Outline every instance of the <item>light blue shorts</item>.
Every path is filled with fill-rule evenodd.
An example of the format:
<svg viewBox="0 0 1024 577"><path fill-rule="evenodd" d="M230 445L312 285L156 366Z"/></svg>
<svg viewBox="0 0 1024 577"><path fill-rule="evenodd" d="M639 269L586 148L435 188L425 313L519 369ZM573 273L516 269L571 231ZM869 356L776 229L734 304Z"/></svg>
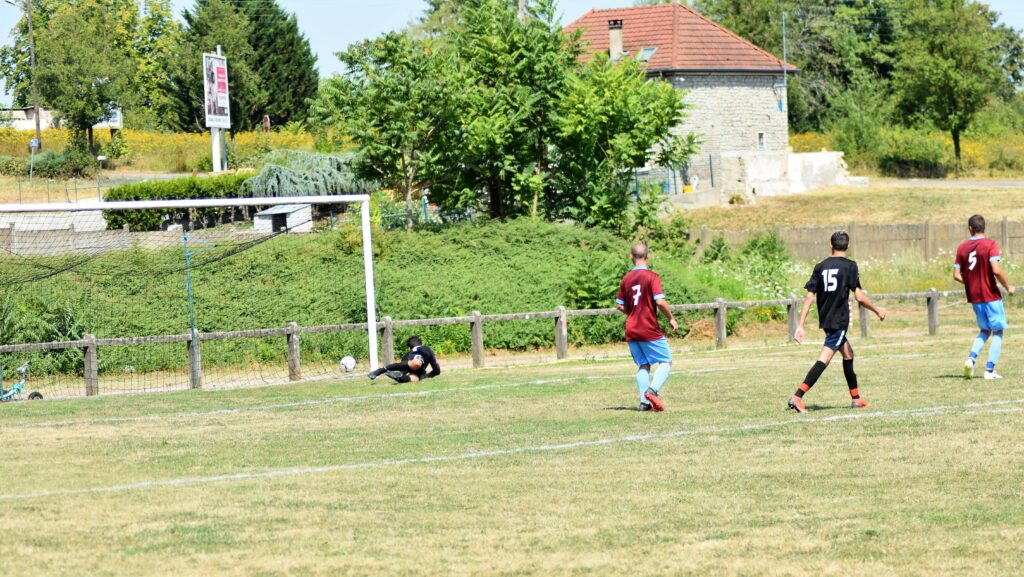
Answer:
<svg viewBox="0 0 1024 577"><path fill-rule="evenodd" d="M667 338L663 337L653 341L629 341L628 344L633 358L637 366L658 364L661 363L670 363L672 360Z"/></svg>
<svg viewBox="0 0 1024 577"><path fill-rule="evenodd" d="M976 315L978 325L981 330L992 331L1001 331L1007 328L1008 324L1002 299L985 303L977 303L971 304Z"/></svg>

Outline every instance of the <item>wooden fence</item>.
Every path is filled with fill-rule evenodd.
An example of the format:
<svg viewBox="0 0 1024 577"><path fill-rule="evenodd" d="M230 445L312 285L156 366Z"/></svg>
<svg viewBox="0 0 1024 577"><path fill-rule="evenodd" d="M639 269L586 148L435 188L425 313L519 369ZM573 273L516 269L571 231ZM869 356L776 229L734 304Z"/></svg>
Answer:
<svg viewBox="0 0 1024 577"><path fill-rule="evenodd" d="M850 258L887 258L909 252L916 252L926 261L943 255L952 263L958 245L967 237L966 219L963 223L932 223L930 219L918 224L863 225L852 222L842 226L789 228L778 228L774 229L786 247L796 259L806 261L819 260L829 253L828 243L832 233L841 228L851 235ZM1005 219L987 222L987 236L999 242L1004 258L1024 255L1024 222L1011 222ZM702 227L691 232L691 238L699 238L699 246L702 251L717 237L723 238L730 246L737 247L759 234L767 234L771 229L711 229Z"/></svg>
<svg viewBox="0 0 1024 577"><path fill-rule="evenodd" d="M99 365L99 348L106 346L128 346L167 343L185 343L188 349L189 373L189 386L197 389L202 387L201 342L229 339L284 337L287 348L288 377L292 382L301 380L300 338L302 334L331 333L367 330L367 323L358 323L302 327L293 322L284 327L248 330L198 333L194 342L190 334L113 338L99 338L87 333L81 340L1 345L0 353L5 353L78 348L84 352L84 391L87 396L98 395L100 390ZM381 333L382 363L391 363L395 358L395 329L408 327L468 324L471 335L473 368L484 367L484 324L492 322L552 319L556 358L560 360L568 357L568 319L619 314L616 308L571 310L559 307L554 311L484 315L477 311L468 316L406 320L394 320L386 316L375 325ZM717 348L725 348L727 337L726 321L728 310L756 307L787 307L788 339L793 342L803 300L793 295L787 299L748 301L730 301L720 298L710 303L671 305L673 312L696 311L713 311ZM939 303L942 298L964 298L964 291L938 291L932 289L926 292L870 295L873 300L926 300L928 331L931 336L937 334L939 326ZM861 337L867 337L869 329L868 311L861 306L859 313Z"/></svg>

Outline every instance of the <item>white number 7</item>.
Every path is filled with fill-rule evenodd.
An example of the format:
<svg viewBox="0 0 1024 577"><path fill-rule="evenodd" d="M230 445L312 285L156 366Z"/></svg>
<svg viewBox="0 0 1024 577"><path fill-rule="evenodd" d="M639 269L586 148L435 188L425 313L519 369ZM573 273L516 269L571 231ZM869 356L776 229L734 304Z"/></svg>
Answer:
<svg viewBox="0 0 1024 577"><path fill-rule="evenodd" d="M635 285L631 287L634 292L633 297L633 306L637 306L639 302L641 294L641 285Z"/></svg>

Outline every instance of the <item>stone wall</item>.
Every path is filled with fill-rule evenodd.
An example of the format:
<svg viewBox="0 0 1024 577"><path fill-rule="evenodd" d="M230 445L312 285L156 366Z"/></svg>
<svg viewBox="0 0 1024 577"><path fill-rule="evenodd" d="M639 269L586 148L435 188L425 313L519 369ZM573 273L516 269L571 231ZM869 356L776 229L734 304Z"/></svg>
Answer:
<svg viewBox="0 0 1024 577"><path fill-rule="evenodd" d="M698 153L691 158L689 169L690 180L698 179L695 193L703 193L710 189L720 192L729 176L723 165L722 154L753 151L784 152L788 151L788 120L785 106L779 111L779 101L785 105L786 91L783 87L783 74L713 74L685 73L668 78L675 88L687 91L684 100L687 105L687 117L677 130L683 134L697 133L702 135L703 142Z"/></svg>

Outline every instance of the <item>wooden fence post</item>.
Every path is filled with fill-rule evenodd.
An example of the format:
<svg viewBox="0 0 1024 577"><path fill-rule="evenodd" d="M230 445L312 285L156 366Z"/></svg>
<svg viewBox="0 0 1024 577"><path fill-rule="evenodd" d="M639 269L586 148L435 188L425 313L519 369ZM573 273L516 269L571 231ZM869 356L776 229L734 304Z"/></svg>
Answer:
<svg viewBox="0 0 1024 577"><path fill-rule="evenodd" d="M95 335L91 334L85 334L83 339L87 342L84 352L84 368L85 394L88 396L94 396L99 394L98 372L98 354Z"/></svg>
<svg viewBox="0 0 1024 577"><path fill-rule="evenodd" d="M724 298L716 298L715 321L716 343L716 348L724 348L726 344L727 321L727 306Z"/></svg>
<svg viewBox="0 0 1024 577"><path fill-rule="evenodd" d="M287 340L288 354L287 358L288 364L289 381L301 381L300 348L300 335L298 331L298 326L296 322L291 322L287 325L288 331L286 338Z"/></svg>
<svg viewBox="0 0 1024 577"><path fill-rule="evenodd" d="M860 329L861 338L868 338L868 325L869 321L868 310L867 308L858 304ZM867 291L863 291L865 295L868 295Z"/></svg>
<svg viewBox="0 0 1024 577"><path fill-rule="evenodd" d="M395 344L394 339L394 326L393 319L389 316L385 316L382 320L384 327L382 333L382 364L386 365L393 363L395 358L394 349Z"/></svg>
<svg viewBox="0 0 1024 577"><path fill-rule="evenodd" d="M196 334L197 338L193 339L190 333L187 341L188 349L189 381L191 389L201 389L201 353L200 340Z"/></svg>
<svg viewBox="0 0 1024 577"><path fill-rule="evenodd" d="M929 288L929 295L927 298L928 322L929 335L937 335L939 324L939 314L938 305L939 297L935 288Z"/></svg>
<svg viewBox="0 0 1024 577"><path fill-rule="evenodd" d="M800 308L799 301L795 294L790 294L790 301L787 305L788 332L789 338L789 342L796 342L795 335L799 322Z"/></svg>
<svg viewBox="0 0 1024 577"><path fill-rule="evenodd" d="M482 321L480 317L483 315L478 311L473 311L473 320L471 324L472 356L474 368L482 368L484 365L483 353L484 347L484 338Z"/></svg>
<svg viewBox="0 0 1024 577"><path fill-rule="evenodd" d="M555 336L554 340L556 349L556 359L561 360L567 358L568 348L567 321L567 316L565 306L559 306L555 311L559 314L555 319Z"/></svg>
<svg viewBox="0 0 1024 577"><path fill-rule="evenodd" d="M1001 241L1000 245L1001 253L1005 258L1009 259L1011 255L1010 248L1010 239L1008 218L1004 215L1002 222Z"/></svg>
<svg viewBox="0 0 1024 577"><path fill-rule="evenodd" d="M924 248L924 259L926 262L931 260L932 256L932 249L933 239L932 228L930 224L930 218L926 218L924 222L924 238L923 242Z"/></svg>

